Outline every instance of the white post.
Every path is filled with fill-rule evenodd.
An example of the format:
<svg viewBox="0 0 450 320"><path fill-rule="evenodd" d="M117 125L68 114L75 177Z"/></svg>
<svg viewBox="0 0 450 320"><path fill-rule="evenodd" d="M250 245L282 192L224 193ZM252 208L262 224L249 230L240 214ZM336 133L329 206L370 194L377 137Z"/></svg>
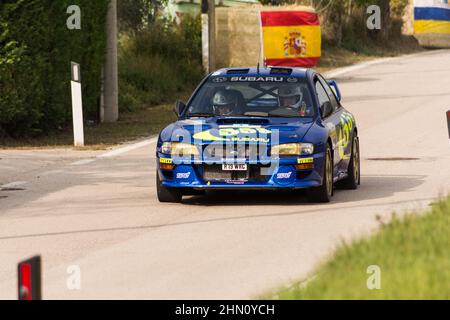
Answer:
<svg viewBox="0 0 450 320"><path fill-rule="evenodd" d="M77 147L84 146L84 135L83 118L82 95L81 81L80 64L72 62L71 65L71 73L72 77L71 82L72 108L73 125L74 141L74 146Z"/></svg>
<svg viewBox="0 0 450 320"><path fill-rule="evenodd" d="M259 56L259 60L258 62L260 66L265 67L264 45L264 38L262 22L261 10L258 14L259 27L260 35L260 47Z"/></svg>
<svg viewBox="0 0 450 320"><path fill-rule="evenodd" d="M202 60L203 66L207 74L210 72L209 67L209 43L208 22L208 15L206 14L202 14L201 16L202 32Z"/></svg>
<svg viewBox="0 0 450 320"><path fill-rule="evenodd" d="M207 11L207 1L203 0L203 4L202 10L205 11L205 8L207 12L202 12L201 16L202 38L202 62L204 69L207 74L210 72L209 63L209 19Z"/></svg>
<svg viewBox="0 0 450 320"><path fill-rule="evenodd" d="M216 53L216 40L215 7L215 0L208 0L208 29L209 39L208 43L209 55L209 72L213 72L215 69L216 61L215 63Z"/></svg>

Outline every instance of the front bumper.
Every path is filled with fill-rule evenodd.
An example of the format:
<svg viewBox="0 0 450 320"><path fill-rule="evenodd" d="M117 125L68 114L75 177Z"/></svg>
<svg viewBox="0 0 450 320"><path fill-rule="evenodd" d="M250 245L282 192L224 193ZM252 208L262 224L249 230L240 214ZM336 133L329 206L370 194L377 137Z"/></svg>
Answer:
<svg viewBox="0 0 450 320"><path fill-rule="evenodd" d="M318 153L312 156L302 157L284 158L262 163L255 161L244 161L236 163L246 163L248 168L247 174L240 172L238 176L226 177L221 178L220 174L222 163L212 162L205 160L188 160L177 164L169 157L159 153L157 159L158 172L161 183L164 187L171 188L191 188L199 190L214 189L298 189L314 187L322 185L322 177L324 161L324 153ZM296 165L307 162L312 163L314 168L304 169L297 169ZM172 164L173 170L167 170L167 164ZM218 176L210 175L211 171L217 172ZM224 160L223 163L230 163Z"/></svg>

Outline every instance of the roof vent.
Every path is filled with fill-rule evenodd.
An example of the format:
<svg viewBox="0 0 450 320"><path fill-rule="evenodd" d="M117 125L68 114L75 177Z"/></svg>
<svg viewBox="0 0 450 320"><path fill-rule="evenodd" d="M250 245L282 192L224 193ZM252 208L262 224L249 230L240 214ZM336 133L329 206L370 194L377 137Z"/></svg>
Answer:
<svg viewBox="0 0 450 320"><path fill-rule="evenodd" d="M293 70L291 69L293 68L276 67L272 67L271 70L271 74L287 75L291 75Z"/></svg>
<svg viewBox="0 0 450 320"><path fill-rule="evenodd" d="M227 71L227 74L248 74L250 70L250 69L246 68L248 69L231 69Z"/></svg>

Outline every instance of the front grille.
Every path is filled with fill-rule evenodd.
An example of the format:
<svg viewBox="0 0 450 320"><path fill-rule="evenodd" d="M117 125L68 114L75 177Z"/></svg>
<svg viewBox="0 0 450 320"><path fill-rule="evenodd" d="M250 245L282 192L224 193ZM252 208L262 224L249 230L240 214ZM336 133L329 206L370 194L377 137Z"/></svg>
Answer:
<svg viewBox="0 0 450 320"><path fill-rule="evenodd" d="M233 180L232 175L233 171L224 171L222 170L222 166L218 165L205 165L203 168L203 179L206 181L216 181L229 180Z"/></svg>
<svg viewBox="0 0 450 320"><path fill-rule="evenodd" d="M262 158L267 157L267 145L257 144L211 144L204 147L204 158L220 160L225 159L229 160L242 159L259 160Z"/></svg>
<svg viewBox="0 0 450 320"><path fill-rule="evenodd" d="M247 171L222 171L222 165L203 165L203 181L239 181L260 182L267 181L269 177L268 175L263 175L264 172L261 170L266 166L256 165L248 165Z"/></svg>

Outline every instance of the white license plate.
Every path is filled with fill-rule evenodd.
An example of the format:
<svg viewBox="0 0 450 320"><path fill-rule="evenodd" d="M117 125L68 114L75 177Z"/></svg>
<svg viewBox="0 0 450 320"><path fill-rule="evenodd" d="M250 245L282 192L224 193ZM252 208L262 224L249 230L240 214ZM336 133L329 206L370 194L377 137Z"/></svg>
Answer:
<svg viewBox="0 0 450 320"><path fill-rule="evenodd" d="M247 164L223 164L222 166L222 170L225 171L246 171L247 169Z"/></svg>

